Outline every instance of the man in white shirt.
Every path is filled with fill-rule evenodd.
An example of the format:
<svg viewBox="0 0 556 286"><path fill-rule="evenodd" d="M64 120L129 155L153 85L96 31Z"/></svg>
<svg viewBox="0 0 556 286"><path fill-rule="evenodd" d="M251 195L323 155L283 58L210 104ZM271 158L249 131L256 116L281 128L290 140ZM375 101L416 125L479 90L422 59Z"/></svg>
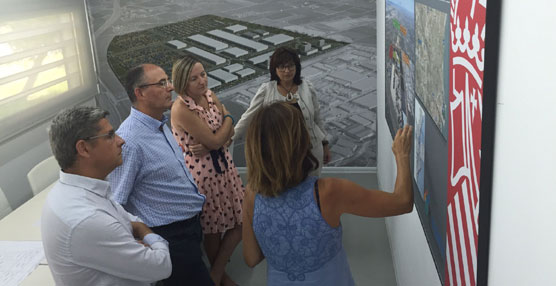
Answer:
<svg viewBox="0 0 556 286"><path fill-rule="evenodd" d="M104 179L113 169L122 164L122 147L124 140L117 135L107 119L108 112L92 107L78 107L61 112L53 121L49 135L52 151L61 168L59 180L49 194L43 210L41 227L43 244L48 264L57 285L145 285L169 277L172 268L167 241L150 230L141 220L125 211L121 206L110 199L111 193L110 184Z"/></svg>

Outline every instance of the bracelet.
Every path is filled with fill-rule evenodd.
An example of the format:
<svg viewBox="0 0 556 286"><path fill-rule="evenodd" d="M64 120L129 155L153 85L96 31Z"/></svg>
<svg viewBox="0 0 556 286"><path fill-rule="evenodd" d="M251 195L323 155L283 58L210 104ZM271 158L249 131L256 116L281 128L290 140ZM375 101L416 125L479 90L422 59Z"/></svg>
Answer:
<svg viewBox="0 0 556 286"><path fill-rule="evenodd" d="M223 116L223 120L225 120L226 117L229 117L232 121L232 125L236 124L235 123L235 122L234 118L229 114L227 114Z"/></svg>

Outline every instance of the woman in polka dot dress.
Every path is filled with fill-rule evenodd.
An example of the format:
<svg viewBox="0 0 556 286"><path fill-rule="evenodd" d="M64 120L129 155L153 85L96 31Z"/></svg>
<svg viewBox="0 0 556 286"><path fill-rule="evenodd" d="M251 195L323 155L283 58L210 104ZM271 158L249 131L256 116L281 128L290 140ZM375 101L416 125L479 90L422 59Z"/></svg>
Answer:
<svg viewBox="0 0 556 286"><path fill-rule="evenodd" d="M174 136L182 148L185 156L185 161L199 188L200 192L206 196L206 200L201 217L201 224L203 229L205 250L211 264L211 270L210 274L216 285L236 285L225 272L225 267L236 246L241 240L242 206L244 191L242 183L227 147L233 134L233 118L208 87L207 76L202 64L192 57L187 56L174 63L172 74L175 90L179 95L171 108L171 122Z"/></svg>

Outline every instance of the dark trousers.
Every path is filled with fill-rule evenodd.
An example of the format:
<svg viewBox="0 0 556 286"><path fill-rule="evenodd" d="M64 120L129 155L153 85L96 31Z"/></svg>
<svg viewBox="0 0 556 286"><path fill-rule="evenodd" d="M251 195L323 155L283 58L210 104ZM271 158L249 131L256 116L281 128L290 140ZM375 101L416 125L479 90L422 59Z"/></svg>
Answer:
<svg viewBox="0 0 556 286"><path fill-rule="evenodd" d="M172 265L172 272L171 276L163 281L164 286L192 285L207 286L213 286L214 284L209 275L207 268L202 259L201 243L202 241L202 231L199 219L199 215L190 219L176 222L166 225L151 228L154 232L158 234L168 241Z"/></svg>

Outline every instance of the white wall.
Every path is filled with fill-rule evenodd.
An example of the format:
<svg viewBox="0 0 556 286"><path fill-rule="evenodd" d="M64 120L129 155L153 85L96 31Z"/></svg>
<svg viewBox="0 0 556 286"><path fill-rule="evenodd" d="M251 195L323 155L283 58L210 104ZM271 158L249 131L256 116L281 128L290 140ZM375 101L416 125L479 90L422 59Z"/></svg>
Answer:
<svg viewBox="0 0 556 286"><path fill-rule="evenodd" d="M44 122L38 126L27 131L21 135L14 138L6 142L0 144L0 185L6 196L13 210L33 196L31 189L26 176L29 171L39 162L52 155L48 141L47 126L49 126L49 122Z"/></svg>
<svg viewBox="0 0 556 286"><path fill-rule="evenodd" d="M412 213L395 217L386 218L386 223L398 285L403 286L435 286L441 284L415 207ZM377 125L378 135L377 172L380 190L393 190L396 171L395 161L391 151L392 139L385 118L385 89L385 43L385 0L377 1L377 71L378 77L377 81L378 89L377 97L378 105Z"/></svg>
<svg viewBox="0 0 556 286"><path fill-rule="evenodd" d="M556 186L555 182L556 172L556 90L554 86L556 79L556 31L556 3L552 0L537 0L533 1L504 1L502 9L499 73L495 141L489 275L489 285L556 285L556 280L556 213Z"/></svg>
<svg viewBox="0 0 556 286"><path fill-rule="evenodd" d="M554 30L556 26L556 2L549 0L529 1L503 1L499 73L495 143L489 274L489 285L555 285L556 281L554 256L556 258L556 186L553 179L556 175L556 90L553 85L556 81L556 34ZM416 211L410 214L386 219L398 285L441 285ZM378 63L378 160L377 164L379 185L382 189L391 190L394 184L395 168L394 160L390 150L391 140L384 114L384 6L384 1L377 1Z"/></svg>
<svg viewBox="0 0 556 286"><path fill-rule="evenodd" d="M0 186L4 192L11 206L14 210L33 196L30 185L27 178L27 173L36 165L43 160L52 155L48 137L47 129L50 125L54 115L45 121L15 137L0 143ZM79 105L96 106L96 102L92 97ZM63 108L69 107L65 105Z"/></svg>

